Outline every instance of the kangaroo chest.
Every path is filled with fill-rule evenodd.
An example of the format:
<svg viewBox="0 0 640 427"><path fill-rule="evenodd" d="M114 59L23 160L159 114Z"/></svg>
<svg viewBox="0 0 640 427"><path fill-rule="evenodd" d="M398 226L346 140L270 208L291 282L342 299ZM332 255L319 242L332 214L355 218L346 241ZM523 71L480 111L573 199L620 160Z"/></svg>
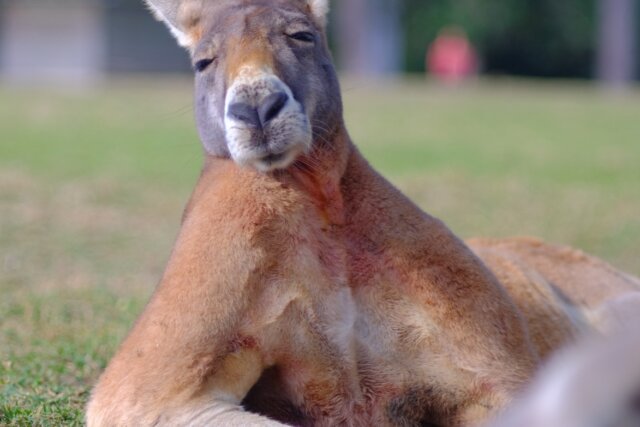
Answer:
<svg viewBox="0 0 640 427"><path fill-rule="evenodd" d="M374 273L371 267L380 261L372 257L361 258L344 265L346 270L337 272L334 265L325 279L344 279L369 280L368 285L353 287L348 283L313 291L311 303L292 301L289 313L281 319L285 327L278 327L279 335L275 338L274 365L265 372L243 403L248 409L294 425L419 425L428 418L430 390L423 381L427 358L424 347L405 346L406 342L425 334L424 326L429 323L415 303L404 294L396 273L391 268L382 274Z"/></svg>

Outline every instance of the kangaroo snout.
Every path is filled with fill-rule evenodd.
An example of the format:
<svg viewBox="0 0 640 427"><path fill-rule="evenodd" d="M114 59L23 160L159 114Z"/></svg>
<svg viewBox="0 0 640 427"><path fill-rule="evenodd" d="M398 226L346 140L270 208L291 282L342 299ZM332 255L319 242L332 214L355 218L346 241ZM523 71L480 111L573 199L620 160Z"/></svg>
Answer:
<svg viewBox="0 0 640 427"><path fill-rule="evenodd" d="M227 144L232 158L241 165L251 165L262 171L286 168L294 162L298 155L308 150L312 143L312 132L310 122L303 105L294 96L289 86L270 70L245 66L231 84L226 95L224 119Z"/></svg>
<svg viewBox="0 0 640 427"><path fill-rule="evenodd" d="M236 102L229 105L227 114L230 118L243 123L251 127L262 129L270 122L280 114L289 100L289 95L283 91L278 91L268 95L255 107L246 102Z"/></svg>

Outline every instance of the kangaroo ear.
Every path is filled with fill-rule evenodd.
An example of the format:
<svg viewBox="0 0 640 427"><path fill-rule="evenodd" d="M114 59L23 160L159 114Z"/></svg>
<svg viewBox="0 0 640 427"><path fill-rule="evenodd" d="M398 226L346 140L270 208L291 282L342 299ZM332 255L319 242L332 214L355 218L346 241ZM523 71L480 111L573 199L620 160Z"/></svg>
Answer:
<svg viewBox="0 0 640 427"><path fill-rule="evenodd" d="M202 11L202 0L144 0L156 18L166 24L181 46L188 48L194 47L200 32L199 27Z"/></svg>
<svg viewBox="0 0 640 427"><path fill-rule="evenodd" d="M329 0L305 0L307 4L314 16L317 22L324 28L327 22L327 17L329 10ZM350 1L346 0L344 1Z"/></svg>

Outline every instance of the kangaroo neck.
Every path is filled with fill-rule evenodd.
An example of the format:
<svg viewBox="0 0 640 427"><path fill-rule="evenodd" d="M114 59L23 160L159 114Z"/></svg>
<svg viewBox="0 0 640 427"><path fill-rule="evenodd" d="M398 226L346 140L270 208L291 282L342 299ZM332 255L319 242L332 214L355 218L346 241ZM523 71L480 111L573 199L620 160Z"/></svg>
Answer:
<svg viewBox="0 0 640 427"><path fill-rule="evenodd" d="M314 149L311 153L302 155L287 171L279 174L285 183L292 185L307 194L313 202L327 227L334 225L342 225L345 221L344 203L341 185L352 156L360 156L350 139L345 127L341 124L329 141L317 141Z"/></svg>

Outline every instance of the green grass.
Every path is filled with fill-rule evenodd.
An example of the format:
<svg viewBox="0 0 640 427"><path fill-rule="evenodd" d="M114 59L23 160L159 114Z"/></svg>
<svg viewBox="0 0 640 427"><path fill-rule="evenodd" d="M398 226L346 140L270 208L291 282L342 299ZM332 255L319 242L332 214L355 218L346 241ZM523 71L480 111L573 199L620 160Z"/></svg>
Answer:
<svg viewBox="0 0 640 427"><path fill-rule="evenodd" d="M190 83L185 81L123 81L87 91L56 89L0 88L0 389L0 425L78 425L91 386L150 295L160 275L178 229L181 211L198 174L203 159L192 120ZM351 81L343 82L347 120L352 136L370 161L426 210L444 219L461 236L533 235L583 248L634 274L640 274L640 92L612 97L584 84L519 81L485 81L462 88L442 88L416 80L377 85Z"/></svg>

